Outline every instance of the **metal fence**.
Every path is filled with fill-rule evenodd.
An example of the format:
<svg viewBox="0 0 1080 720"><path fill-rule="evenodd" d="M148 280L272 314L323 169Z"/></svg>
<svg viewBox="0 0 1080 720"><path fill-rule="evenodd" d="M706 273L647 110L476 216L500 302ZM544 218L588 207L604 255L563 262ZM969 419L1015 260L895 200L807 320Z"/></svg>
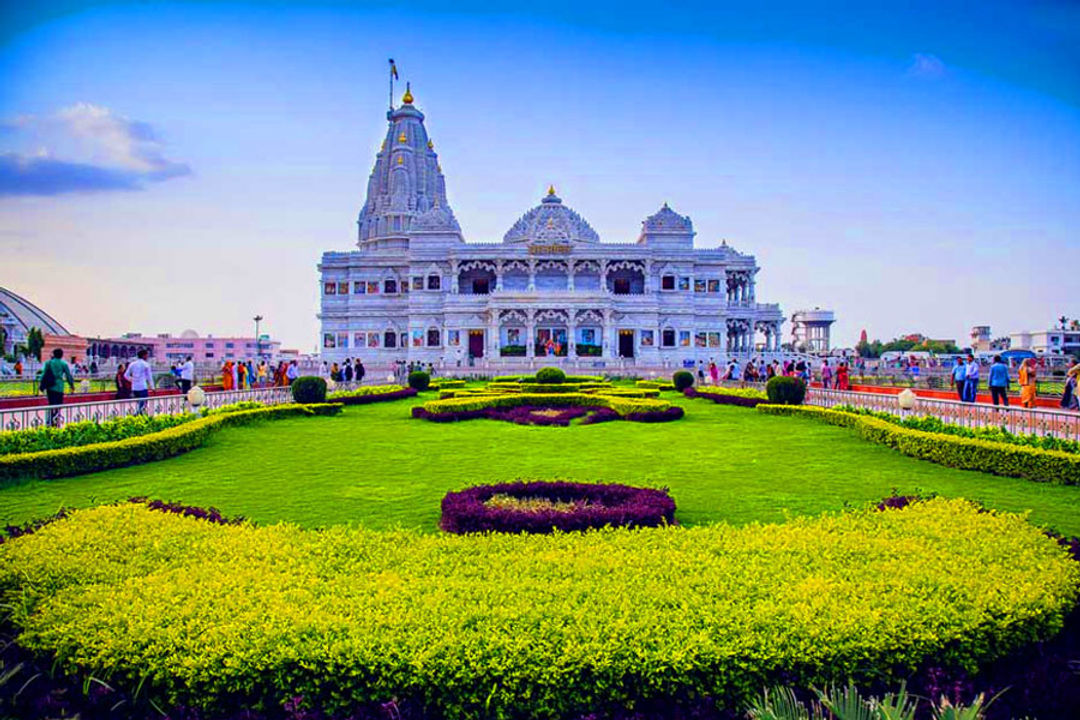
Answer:
<svg viewBox="0 0 1080 720"><path fill-rule="evenodd" d="M71 423L88 421L98 423L139 414L154 415L171 415L196 411L183 394L171 394L143 399L130 399L21 408L0 411L0 431L11 431L40 428L50 424L58 427ZM269 387L235 391L205 392L205 399L200 408L216 408L240 402L257 402L267 405L279 405L293 402L291 387ZM357 387L357 383L336 383L333 391L348 390Z"/></svg>
<svg viewBox="0 0 1080 720"><path fill-rule="evenodd" d="M897 395L825 389L810 387L807 393L806 403L827 408L839 405L848 405L902 416L935 417L947 423L969 428L998 427L1017 435L1053 436L1058 438L1080 441L1080 413L1038 408L1031 409L1013 405L1008 407L991 405L983 403L967 403L951 400L917 397L913 409L904 411L899 407Z"/></svg>
<svg viewBox="0 0 1080 720"><path fill-rule="evenodd" d="M1080 413L1042 408L1030 409L1014 405L1008 407L931 398L917 397L913 409L904 411L900 408L896 394L835 390L810 387L805 400L806 404L828 408L845 405L906 417L936 417L944 422L968 428L991 427L1002 428L1015 435L1047 435L1080 442ZM751 387L764 390L764 383L725 381L720 385L730 387Z"/></svg>

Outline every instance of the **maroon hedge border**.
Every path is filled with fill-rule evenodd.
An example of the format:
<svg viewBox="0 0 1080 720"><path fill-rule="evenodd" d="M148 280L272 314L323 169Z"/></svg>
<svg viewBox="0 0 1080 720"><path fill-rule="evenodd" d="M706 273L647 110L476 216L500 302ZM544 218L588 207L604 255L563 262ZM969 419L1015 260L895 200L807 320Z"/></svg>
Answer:
<svg viewBox="0 0 1080 720"><path fill-rule="evenodd" d="M401 390L386 393L362 395L338 397L338 398L329 397L326 402L348 405L362 405L380 402L389 401L414 397L418 394L418 391L412 388L406 388Z"/></svg>
<svg viewBox="0 0 1080 720"><path fill-rule="evenodd" d="M476 486L462 491L449 493L443 498L440 526L444 531L461 534L475 532L550 533L554 530L577 531L608 526L655 527L675 524L675 503L666 490L633 487L625 485L535 481ZM552 510L526 511L507 508L488 507L485 503L498 493L520 498L542 498L561 503L580 502L580 506L572 512L560 512Z"/></svg>
<svg viewBox="0 0 1080 720"><path fill-rule="evenodd" d="M635 422L666 422L681 419L685 413L681 407L674 406L662 411L654 411L630 413L624 416L607 407L574 407L558 408L558 415L547 416L535 414L536 411L553 409L540 406L520 406L512 408L491 408L443 413L432 413L419 406L412 408L412 417L437 422L452 422L476 419L490 419L506 421L524 425L558 426L567 427L573 419L582 418L581 424L593 424L611 421L624 420Z"/></svg>
<svg viewBox="0 0 1080 720"><path fill-rule="evenodd" d="M768 399L761 399L710 393L701 393L691 387L684 391L684 395L689 398L701 398L709 400L717 404L733 405L741 407L753 408L762 403L768 403Z"/></svg>

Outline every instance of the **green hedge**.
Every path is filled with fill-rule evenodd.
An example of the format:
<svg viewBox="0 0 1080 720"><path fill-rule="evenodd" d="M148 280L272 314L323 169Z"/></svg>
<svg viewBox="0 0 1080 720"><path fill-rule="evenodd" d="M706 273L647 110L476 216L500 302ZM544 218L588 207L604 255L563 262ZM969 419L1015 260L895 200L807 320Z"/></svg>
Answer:
<svg viewBox="0 0 1080 720"><path fill-rule="evenodd" d="M604 383L608 381L601 376L587 375L565 375L563 382L572 383ZM510 376L496 376L492 378L492 382L497 383L507 383L536 382L536 375L512 375Z"/></svg>
<svg viewBox="0 0 1080 720"><path fill-rule="evenodd" d="M793 406L762 404L756 410L770 414L813 418L835 425L852 428L864 439L891 447L906 455L933 462L948 467L985 472L997 475L1068 485L1080 485L1080 456L1074 454L916 430L905 428L877 418L810 406Z"/></svg>
<svg viewBox="0 0 1080 720"><path fill-rule="evenodd" d="M751 399L766 400L768 399L766 392L753 388L734 388L719 386L714 386L702 385L695 389L697 394L701 396L709 396L713 395L739 397Z"/></svg>
<svg viewBox="0 0 1080 720"><path fill-rule="evenodd" d="M663 391L673 391L676 389L673 383L659 380L638 380L634 383L636 387L647 389L655 389Z"/></svg>
<svg viewBox="0 0 1080 720"><path fill-rule="evenodd" d="M429 385L429 389L434 390L443 390L460 389L465 388L467 384L467 380L451 379L441 379Z"/></svg>
<svg viewBox="0 0 1080 720"><path fill-rule="evenodd" d="M293 397L296 403L305 404L320 404L325 402L327 391L327 383L325 379L317 376L302 376L297 378L292 382L291 387Z"/></svg>
<svg viewBox="0 0 1080 720"><path fill-rule="evenodd" d="M0 482L25 478L50 478L84 474L111 468L144 463L175 456L201 446L213 432L224 427L247 424L254 421L301 415L325 415L338 413L342 406L338 404L309 404L305 405L282 405L257 409L215 414L161 431L117 441L38 452L7 455L0 457Z"/></svg>
<svg viewBox="0 0 1080 720"><path fill-rule="evenodd" d="M183 703L214 717L239 716L238 709L259 708L280 715L283 703L300 696L304 707L343 718L359 707L396 699L433 718L574 718L603 709L622 717L642 701L665 704L707 696L734 711L769 684L893 683L926 664L974 669L1015 649L1056 634L1077 601L1080 567L1060 546L1018 515L981 511L963 500L936 499L899 510L853 512L792 519L784 524L600 531L578 534L427 534L417 531L376 532L342 525L309 532L292 525L224 526L128 504L77 511L35 533L0 545L0 594L24 648L54 657L59 669L97 678L152 700L166 711Z"/></svg>
<svg viewBox="0 0 1080 720"><path fill-rule="evenodd" d="M545 407L607 407L623 415L636 412L664 411L671 406L669 402L647 398L636 398L576 393L561 394L557 393L517 393L497 395L459 395L451 399L428 401L421 406L428 412L433 414L480 410L493 407L508 408L526 405Z"/></svg>

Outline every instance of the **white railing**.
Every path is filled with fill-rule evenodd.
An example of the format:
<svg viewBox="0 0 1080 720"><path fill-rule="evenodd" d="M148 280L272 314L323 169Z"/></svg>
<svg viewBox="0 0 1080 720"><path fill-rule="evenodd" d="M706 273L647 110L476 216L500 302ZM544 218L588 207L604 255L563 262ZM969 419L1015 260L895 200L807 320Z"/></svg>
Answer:
<svg viewBox="0 0 1080 720"><path fill-rule="evenodd" d="M56 406L39 406L0 410L0 432L40 428L50 424L59 427L70 423L88 421L98 423L138 414L155 415L173 415L195 411L185 396L177 393L141 399L112 400L86 403L73 403ZM207 392L201 408L216 408L240 402L257 402L267 405L287 404L293 402L291 387L269 387L235 391ZM357 383L337 383L333 390L346 390L355 388Z"/></svg>
<svg viewBox="0 0 1080 720"><path fill-rule="evenodd" d="M811 387L807 393L806 404L828 407L847 405L903 416L935 417L946 423L969 428L988 427L1000 427L1015 435L1053 436L1063 439L1080 441L1080 413L1040 408L1024 408L1016 405L998 406L982 403L968 403L952 400L917 397L913 409L903 412L898 405L897 395L838 390L829 390Z"/></svg>
<svg viewBox="0 0 1080 720"><path fill-rule="evenodd" d="M828 408L845 405L906 417L935 417L946 423L968 428L991 427L1002 428L1015 435L1053 436L1062 439L1080 441L1080 413L1039 408L1031 409L1013 405L1008 407L933 398L917 397L913 409L905 411L900 409L897 394L892 394L837 390L809 387L807 392L805 404ZM719 385L729 387L752 387L764 391L764 382L721 381Z"/></svg>

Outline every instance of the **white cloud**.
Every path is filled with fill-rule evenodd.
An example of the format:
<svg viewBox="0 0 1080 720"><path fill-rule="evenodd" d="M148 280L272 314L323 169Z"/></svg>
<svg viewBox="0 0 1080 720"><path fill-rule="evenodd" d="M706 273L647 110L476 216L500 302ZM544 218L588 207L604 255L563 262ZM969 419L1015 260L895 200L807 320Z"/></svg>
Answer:
<svg viewBox="0 0 1080 720"><path fill-rule="evenodd" d="M141 189L146 182L154 182L191 174L189 165L170 160L164 156L164 145L150 124L125 118L108 108L88 103L78 103L51 115L42 117L22 115L0 123L5 135L30 135L37 144L33 153L0 152L0 195L53 195L75 192Z"/></svg>
<svg viewBox="0 0 1080 720"><path fill-rule="evenodd" d="M943 76L946 72L946 65L942 60L933 54L925 53L916 53L912 55L911 62L906 72L909 76L929 78L935 78Z"/></svg>

